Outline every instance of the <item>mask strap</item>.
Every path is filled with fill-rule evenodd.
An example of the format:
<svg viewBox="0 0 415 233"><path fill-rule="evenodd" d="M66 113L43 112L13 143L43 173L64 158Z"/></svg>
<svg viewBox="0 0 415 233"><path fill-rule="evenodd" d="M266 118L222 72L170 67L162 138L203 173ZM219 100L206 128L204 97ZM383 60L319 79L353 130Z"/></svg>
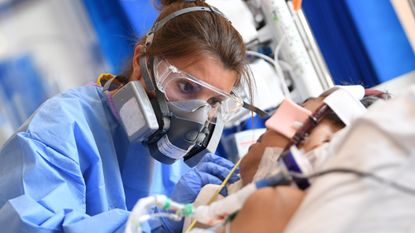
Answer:
<svg viewBox="0 0 415 233"><path fill-rule="evenodd" d="M156 89L151 78L149 67L147 65L146 49L144 46L140 51L139 63L141 72L142 75L146 86L147 91L153 92L157 90Z"/></svg>
<svg viewBox="0 0 415 233"><path fill-rule="evenodd" d="M156 141L160 138L167 132L170 127L170 120L171 114L168 107L164 94L159 91L154 85L155 81L149 73L153 71L148 67L152 67L154 59L150 58L149 66L147 66L146 48L145 47L141 50L141 54L139 58L139 61L142 77L145 83L147 91L155 93L156 98L150 98L150 101L153 107L159 125L159 129L152 135L148 139L148 144Z"/></svg>

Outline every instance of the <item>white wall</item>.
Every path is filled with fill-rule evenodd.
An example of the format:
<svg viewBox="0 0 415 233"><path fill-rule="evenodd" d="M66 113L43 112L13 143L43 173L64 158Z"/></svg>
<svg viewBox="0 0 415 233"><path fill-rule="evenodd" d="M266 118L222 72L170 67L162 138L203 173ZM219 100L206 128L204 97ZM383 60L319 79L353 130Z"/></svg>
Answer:
<svg viewBox="0 0 415 233"><path fill-rule="evenodd" d="M5 13L0 16L0 60L6 59L17 54L29 53L34 57L36 64L42 73L48 83L54 83L58 86L59 90L63 90L84 84L89 81L95 80L98 74L105 69L101 58L95 56L94 51L97 47L94 33L91 27L80 0L30 0Z"/></svg>
<svg viewBox="0 0 415 233"><path fill-rule="evenodd" d="M47 89L46 95L50 96L58 92L94 81L101 72L108 70L100 55L94 32L82 4L81 0L29 0L21 3L7 11L0 12L0 62L29 54L34 61L36 68L39 72ZM19 108L13 105L13 101L5 101L4 93L0 93L0 146L1 146L17 127L10 110L12 108Z"/></svg>

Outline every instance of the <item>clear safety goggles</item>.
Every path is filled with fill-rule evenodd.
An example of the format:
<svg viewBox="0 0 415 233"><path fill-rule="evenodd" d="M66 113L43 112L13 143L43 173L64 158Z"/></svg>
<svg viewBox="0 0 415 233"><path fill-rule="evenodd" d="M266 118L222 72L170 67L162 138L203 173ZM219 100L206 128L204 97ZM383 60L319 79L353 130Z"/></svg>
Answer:
<svg viewBox="0 0 415 233"><path fill-rule="evenodd" d="M229 94L224 91L201 80L179 69L170 63L165 59L154 58L153 69L154 72L156 84L159 90L164 93L166 98L169 103L174 105L182 111L190 112L194 112L201 108L208 107L208 120L214 122L217 116L220 115L224 121L228 120L231 116L240 110L244 105L243 99L233 94ZM183 104L184 101L190 101L194 104Z"/></svg>

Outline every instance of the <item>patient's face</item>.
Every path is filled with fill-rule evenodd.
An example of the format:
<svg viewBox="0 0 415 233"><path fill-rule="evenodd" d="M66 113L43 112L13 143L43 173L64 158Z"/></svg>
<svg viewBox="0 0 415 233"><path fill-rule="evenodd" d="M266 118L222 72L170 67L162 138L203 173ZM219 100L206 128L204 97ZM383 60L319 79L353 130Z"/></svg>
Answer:
<svg viewBox="0 0 415 233"><path fill-rule="evenodd" d="M342 127L338 125L327 119L325 119L319 123L319 125L314 128L309 136L304 139L300 146L300 149L303 149L304 152L308 152L319 147L320 146L325 143L330 142L335 133L339 131Z"/></svg>
<svg viewBox="0 0 415 233"><path fill-rule="evenodd" d="M240 167L240 172L242 181L244 185L250 183L256 172L259 164L266 147L272 147L285 148L290 140L284 136L276 132L271 130L267 130L258 140L256 143L251 146L248 152L245 156L241 162ZM329 142L335 133L342 128L338 126L331 121L324 118L313 130L308 137L304 140L300 146L300 149L302 149L306 152L315 149L326 142ZM303 105L303 107L313 112L320 106L321 106L323 98L313 98L306 101Z"/></svg>
<svg viewBox="0 0 415 233"><path fill-rule="evenodd" d="M327 119L323 119L311 132L309 136L305 138L303 142L300 145L300 149L303 149L304 152L308 152L318 147L324 143L329 142L336 132L343 128L342 127ZM307 101L303 104L303 107L310 110L312 112L316 111L318 107L323 104L323 98L319 98L311 99Z"/></svg>

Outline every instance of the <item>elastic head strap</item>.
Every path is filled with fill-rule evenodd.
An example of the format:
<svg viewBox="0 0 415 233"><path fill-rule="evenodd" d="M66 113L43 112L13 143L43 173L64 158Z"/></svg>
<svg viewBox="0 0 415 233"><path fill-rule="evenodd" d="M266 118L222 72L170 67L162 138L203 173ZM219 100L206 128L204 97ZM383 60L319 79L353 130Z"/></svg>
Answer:
<svg viewBox="0 0 415 233"><path fill-rule="evenodd" d="M212 6L196 6L194 7L190 7L179 10L172 13L167 16L159 21L155 23L147 35L146 38L145 46L148 47L152 44L154 36L154 33L158 31L161 28L169 21L178 16L189 13L193 12L202 11L206 11L210 12L215 13L227 19L222 12L221 12L216 8Z"/></svg>

